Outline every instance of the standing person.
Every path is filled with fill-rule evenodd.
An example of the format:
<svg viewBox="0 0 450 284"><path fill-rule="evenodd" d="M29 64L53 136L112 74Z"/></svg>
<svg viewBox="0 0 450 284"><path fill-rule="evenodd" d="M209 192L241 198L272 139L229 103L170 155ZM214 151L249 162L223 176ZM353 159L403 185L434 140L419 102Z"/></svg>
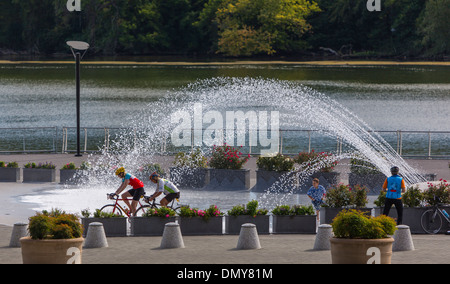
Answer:
<svg viewBox="0 0 450 284"><path fill-rule="evenodd" d="M308 196L312 201L312 203L316 211L317 219L318 223L319 221L320 206L324 203L323 199L324 199L326 193L326 189L321 185L319 185L319 180L318 178L314 178L312 182L312 187L308 190L307 194Z"/></svg>
<svg viewBox="0 0 450 284"><path fill-rule="evenodd" d="M150 175L150 179L152 182L157 184L157 187L155 193L149 198L149 202L153 201L153 200L164 192L165 196L160 202L161 206L166 207L172 200L176 198L180 198L180 192L179 190L171 181L161 178L158 173L155 172Z"/></svg>
<svg viewBox="0 0 450 284"><path fill-rule="evenodd" d="M115 174L120 178L122 178L122 183L119 187L114 194L118 195L129 185L133 187L133 188L121 195L124 201L129 208L133 216L135 215L137 204L140 198L145 194L143 182L138 179L133 175L125 172L124 166L116 170ZM128 199L129 197L133 198L131 205Z"/></svg>
<svg viewBox="0 0 450 284"><path fill-rule="evenodd" d="M391 172L392 176L386 179L383 185L383 190L387 191L386 196L385 205L384 210L382 214L388 216L391 208L394 203L397 212L398 217L397 220L397 225L402 224L403 214L402 192L403 194L406 189L405 183L402 177L398 176L399 170L398 166L391 167Z"/></svg>

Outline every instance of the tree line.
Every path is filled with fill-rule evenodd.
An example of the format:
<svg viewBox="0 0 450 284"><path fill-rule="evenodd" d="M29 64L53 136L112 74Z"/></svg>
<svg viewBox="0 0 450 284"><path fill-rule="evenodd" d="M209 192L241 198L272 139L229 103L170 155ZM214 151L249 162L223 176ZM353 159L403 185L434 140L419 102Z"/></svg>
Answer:
<svg viewBox="0 0 450 284"><path fill-rule="evenodd" d="M66 40L81 40L91 44L90 52L100 55L206 55L239 57L246 56L302 56L314 54L327 54L343 57L349 56L392 57L428 57L441 58L450 54L450 0L381 0L382 11L369 12L366 6L367 0L82 0L82 10L78 12L69 12L66 7L66 0L0 0L0 51L19 52L30 54L67 53Z"/></svg>

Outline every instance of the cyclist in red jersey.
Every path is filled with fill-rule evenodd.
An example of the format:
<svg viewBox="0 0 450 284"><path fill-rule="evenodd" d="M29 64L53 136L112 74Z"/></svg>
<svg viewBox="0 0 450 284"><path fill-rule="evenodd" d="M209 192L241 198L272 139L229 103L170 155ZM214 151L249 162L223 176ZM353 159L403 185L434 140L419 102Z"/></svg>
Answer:
<svg viewBox="0 0 450 284"><path fill-rule="evenodd" d="M134 187L121 195L121 196L126 204L130 209L133 216L135 215L137 205L140 198L145 194L143 181L141 181L133 175L126 173L124 168L122 167L117 169L115 173L119 178L122 178L122 183L119 188L115 192L115 194L118 195L129 185ZM133 197L131 204L127 198Z"/></svg>

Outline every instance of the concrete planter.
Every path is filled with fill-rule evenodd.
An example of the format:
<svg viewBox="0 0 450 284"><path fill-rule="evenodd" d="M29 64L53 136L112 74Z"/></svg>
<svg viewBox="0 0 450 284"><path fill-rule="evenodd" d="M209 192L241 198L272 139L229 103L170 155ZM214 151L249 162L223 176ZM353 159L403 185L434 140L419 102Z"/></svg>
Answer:
<svg viewBox="0 0 450 284"><path fill-rule="evenodd" d="M274 171L270 171L258 169L256 172L256 179L257 177L256 185L252 189L252 191L261 192L265 191L274 185L273 191L278 192L290 192L294 188L298 186L298 179L296 174L286 171L278 172Z"/></svg>
<svg viewBox="0 0 450 284"><path fill-rule="evenodd" d="M360 175L353 173L349 173L349 183L350 187L354 187L356 185L367 186L365 187L369 190L367 194L374 195L378 195L382 189L383 184L386 179L386 175L382 174L374 174Z"/></svg>
<svg viewBox="0 0 450 284"><path fill-rule="evenodd" d="M297 188L296 193L306 194L306 193L312 185L312 181L315 177L319 179L319 184L323 186L327 189L334 185L338 184L340 180L340 173L336 172L317 172L308 177L302 177L300 174L298 182L300 184Z"/></svg>
<svg viewBox="0 0 450 284"><path fill-rule="evenodd" d="M222 223L223 225L223 217L221 216L219 217L212 217L205 220L204 218L200 217L179 217L180 228L183 236L188 235L223 235Z"/></svg>
<svg viewBox="0 0 450 284"><path fill-rule="evenodd" d="M127 217L115 217L113 218L83 218L81 219L83 227L83 237L86 237L88 228L89 228L89 224L95 222L102 222L106 237L123 237L127 236Z"/></svg>
<svg viewBox="0 0 450 284"><path fill-rule="evenodd" d="M23 171L23 182L55 182L56 178L56 169L46 169L28 168L24 168Z"/></svg>
<svg viewBox="0 0 450 284"><path fill-rule="evenodd" d="M16 182L20 181L20 168L10 168L4 167L6 168L1 167L3 168L0 168L0 182Z"/></svg>
<svg viewBox="0 0 450 284"><path fill-rule="evenodd" d="M225 169L210 169L210 184L203 188L210 190L246 190L250 189L250 170L248 169L233 170Z"/></svg>
<svg viewBox="0 0 450 284"><path fill-rule="evenodd" d="M320 212L320 224L331 224L333 219L337 216L339 212L347 208L339 208L325 207L321 207ZM371 214L372 208L348 208L349 209L356 209L360 211L367 212L369 217Z"/></svg>
<svg viewBox="0 0 450 284"><path fill-rule="evenodd" d="M88 171L86 170L62 170L61 168L60 173L60 183L63 184L78 184L83 183L83 182L88 180Z"/></svg>
<svg viewBox="0 0 450 284"><path fill-rule="evenodd" d="M74 263L81 264L82 256L82 247L84 239L83 238L67 239L56 239L34 240L29 237L25 237L20 239L23 263L24 264L70 264Z"/></svg>
<svg viewBox="0 0 450 284"><path fill-rule="evenodd" d="M365 264L379 261L380 264L390 264L392 255L392 247L394 240L393 238L375 239L354 239L334 238L330 238L331 250L332 264Z"/></svg>
<svg viewBox="0 0 450 284"><path fill-rule="evenodd" d="M240 216L225 216L225 234L239 235L241 228L242 224L251 223L256 225L258 234L269 234L269 226L270 220L269 222L270 215L258 215L254 217L247 215L242 215Z"/></svg>
<svg viewBox="0 0 450 284"><path fill-rule="evenodd" d="M273 230L272 230L274 234L316 234L316 215L294 215L290 216L284 215L273 215Z"/></svg>
<svg viewBox="0 0 450 284"><path fill-rule="evenodd" d="M210 183L210 174L209 169L203 168L176 167L170 167L170 179L173 183L182 188L202 188L206 186Z"/></svg>
<svg viewBox="0 0 450 284"><path fill-rule="evenodd" d="M166 223L175 222L177 221L177 217L161 218L163 217L130 217L131 223L131 236L162 236L163 234Z"/></svg>

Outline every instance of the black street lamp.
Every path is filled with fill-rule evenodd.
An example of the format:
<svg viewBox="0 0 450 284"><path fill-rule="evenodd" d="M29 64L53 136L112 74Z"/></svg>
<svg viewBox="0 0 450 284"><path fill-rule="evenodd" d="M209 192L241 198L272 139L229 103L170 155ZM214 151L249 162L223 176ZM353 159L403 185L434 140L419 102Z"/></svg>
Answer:
<svg viewBox="0 0 450 284"><path fill-rule="evenodd" d="M89 48L89 44L85 42L77 41L69 41L68 40L67 45L69 45L74 56L76 61L76 100L77 122L77 152L76 157L81 157L80 150L80 62L82 58L85 54L88 48ZM81 55L79 51L84 51L83 55ZM73 51L76 50L77 52Z"/></svg>

